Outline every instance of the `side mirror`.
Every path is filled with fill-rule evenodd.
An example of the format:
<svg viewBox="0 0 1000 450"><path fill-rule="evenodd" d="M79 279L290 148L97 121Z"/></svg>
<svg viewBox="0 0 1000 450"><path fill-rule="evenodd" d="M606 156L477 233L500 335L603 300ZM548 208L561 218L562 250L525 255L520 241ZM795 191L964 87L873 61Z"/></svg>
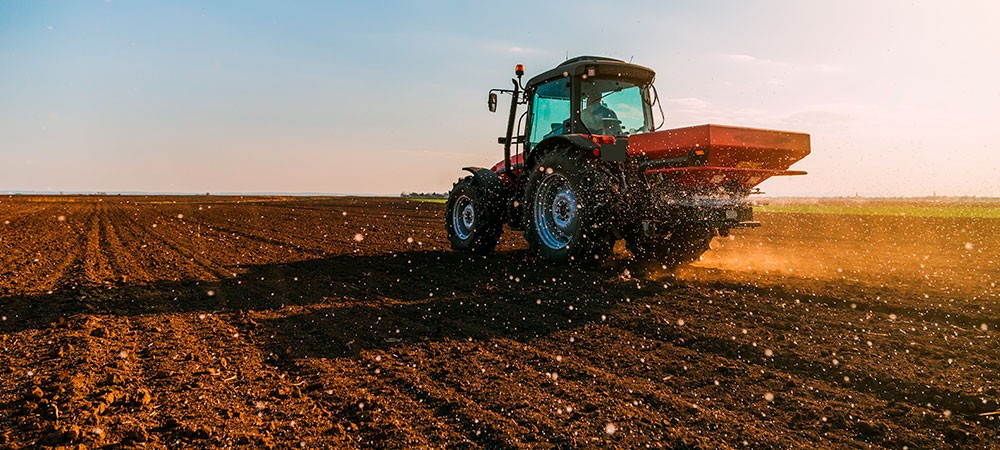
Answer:
<svg viewBox="0 0 1000 450"><path fill-rule="evenodd" d="M493 92L491 92L490 94L489 92L488 103L488 107L490 112L494 112L496 111L497 103L497 94Z"/></svg>

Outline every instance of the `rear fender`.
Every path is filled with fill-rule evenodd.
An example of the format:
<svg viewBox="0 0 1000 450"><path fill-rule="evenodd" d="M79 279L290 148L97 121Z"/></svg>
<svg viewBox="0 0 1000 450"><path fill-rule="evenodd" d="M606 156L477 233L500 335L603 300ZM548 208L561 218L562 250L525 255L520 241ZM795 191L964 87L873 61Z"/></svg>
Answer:
<svg viewBox="0 0 1000 450"><path fill-rule="evenodd" d="M538 159L545 154L550 151L557 148L568 148L572 151L578 152L587 156L594 158L594 150L601 147L585 135L577 134L564 135L553 136L543 140L533 148L527 159L525 167L530 168L534 167Z"/></svg>
<svg viewBox="0 0 1000 450"><path fill-rule="evenodd" d="M507 222L507 217L505 204L507 203L507 191L504 187L499 175L489 169L476 167L464 167L463 170L472 173L475 184L480 193L486 199L486 203L489 209L489 213L500 215L503 222Z"/></svg>

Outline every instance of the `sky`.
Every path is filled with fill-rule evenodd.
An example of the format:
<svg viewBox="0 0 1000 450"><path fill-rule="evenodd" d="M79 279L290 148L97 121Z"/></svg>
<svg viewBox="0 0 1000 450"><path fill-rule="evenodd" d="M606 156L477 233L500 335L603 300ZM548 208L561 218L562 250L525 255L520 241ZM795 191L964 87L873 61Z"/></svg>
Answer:
<svg viewBox="0 0 1000 450"><path fill-rule="evenodd" d="M448 190L465 165L489 166L503 158L495 139L505 132L506 114L487 112L487 90L509 87L514 65L524 63L528 78L577 55L606 55L654 68L668 129L708 123L799 131L811 134L812 154L792 168L810 171L807 176L774 178L761 185L767 194L781 196L906 196L945 195L1000 196L1000 26L1000 1L901 1L614 2L318 1L80 1L0 1L0 191L171 192L257 192L387 194Z"/></svg>

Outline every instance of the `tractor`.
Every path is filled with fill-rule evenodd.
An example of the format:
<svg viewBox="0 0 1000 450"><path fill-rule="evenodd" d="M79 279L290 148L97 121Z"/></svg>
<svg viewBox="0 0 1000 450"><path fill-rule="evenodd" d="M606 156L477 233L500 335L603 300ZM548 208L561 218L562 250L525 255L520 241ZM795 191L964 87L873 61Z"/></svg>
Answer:
<svg viewBox="0 0 1000 450"><path fill-rule="evenodd" d="M664 122L663 108L654 85L655 71L646 67L606 57L582 56L573 58L522 83L524 66L517 64L512 89L492 89L488 94L488 111L496 112L499 93L511 97L506 133L497 140L503 147L503 160L489 168L463 167L471 174L455 182L446 203L445 224L452 249L477 254L490 253L497 245L506 223L512 230L523 231L531 252L547 262L601 262L611 255L616 242L623 239L628 250L637 258L674 266L694 261L707 251L714 236L728 236L732 229L760 227L753 217L750 195L761 191L756 186L772 176L802 175L806 172L789 170L790 165L810 154L810 139L808 134L729 126L707 125L661 130Z"/></svg>

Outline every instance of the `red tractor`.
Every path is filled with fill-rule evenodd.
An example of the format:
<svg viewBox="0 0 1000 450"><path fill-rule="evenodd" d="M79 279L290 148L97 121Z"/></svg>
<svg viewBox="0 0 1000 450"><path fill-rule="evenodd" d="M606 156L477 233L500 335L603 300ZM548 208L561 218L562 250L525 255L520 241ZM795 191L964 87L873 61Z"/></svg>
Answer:
<svg viewBox="0 0 1000 450"><path fill-rule="evenodd" d="M677 266L694 260L706 251L714 235L727 236L731 229L757 227L748 198L758 184L772 176L805 174L787 169L811 151L808 134L713 125L657 131L662 125L663 111L653 84L655 73L649 68L605 57L581 56L570 59L522 84L523 66L518 64L512 90L496 89L489 91L489 111L496 112L498 93L512 95L505 137L497 139L504 147L504 159L491 168L464 167L470 174L453 185L446 207L446 227L453 250L484 254L494 250L506 223L513 230L523 230L531 251L548 262L602 261L611 254L616 241L622 238L635 256ZM661 124L654 124L653 107L659 108ZM519 105L527 105L519 115Z"/></svg>

